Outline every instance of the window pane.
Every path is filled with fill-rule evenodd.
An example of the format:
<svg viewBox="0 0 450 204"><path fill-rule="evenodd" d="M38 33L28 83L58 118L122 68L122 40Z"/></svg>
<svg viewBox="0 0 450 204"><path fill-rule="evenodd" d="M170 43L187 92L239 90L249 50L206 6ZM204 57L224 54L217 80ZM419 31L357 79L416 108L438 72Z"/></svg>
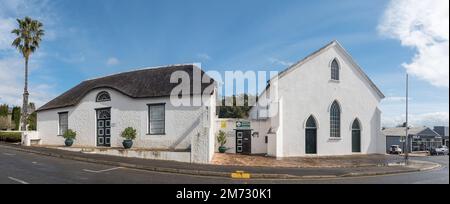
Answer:
<svg viewBox="0 0 450 204"><path fill-rule="evenodd" d="M331 108L330 113L330 137L340 137L340 108L338 103L336 102L334 102Z"/></svg>
<svg viewBox="0 0 450 204"><path fill-rule="evenodd" d="M152 134L164 134L165 132L165 105L150 105L149 108L149 133Z"/></svg>
<svg viewBox="0 0 450 204"><path fill-rule="evenodd" d="M151 106L150 109L150 119L153 120L159 120L164 119L164 106Z"/></svg>
<svg viewBox="0 0 450 204"><path fill-rule="evenodd" d="M59 116L59 135L63 135L68 129L68 113L60 113Z"/></svg>

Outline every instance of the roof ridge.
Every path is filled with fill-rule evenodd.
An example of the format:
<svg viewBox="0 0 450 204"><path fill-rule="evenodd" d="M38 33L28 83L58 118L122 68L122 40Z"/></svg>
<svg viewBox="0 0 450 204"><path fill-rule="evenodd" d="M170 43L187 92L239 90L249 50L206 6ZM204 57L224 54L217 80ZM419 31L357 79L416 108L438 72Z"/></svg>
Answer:
<svg viewBox="0 0 450 204"><path fill-rule="evenodd" d="M84 82L100 79L104 78L118 75L123 74L135 72L141 71L152 70L156 70L170 68L174 67L187 66L191 65L192 67L197 66L196 63L187 63L183 64L174 64L164 65L149 67L145 67L133 69L127 71L123 71L106 75L98 77L91 78L81 81Z"/></svg>

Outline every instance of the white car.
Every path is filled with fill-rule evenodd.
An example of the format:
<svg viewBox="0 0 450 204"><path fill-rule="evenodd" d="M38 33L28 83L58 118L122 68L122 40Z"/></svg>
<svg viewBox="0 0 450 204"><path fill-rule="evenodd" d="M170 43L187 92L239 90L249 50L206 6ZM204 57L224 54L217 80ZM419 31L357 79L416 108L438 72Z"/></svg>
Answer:
<svg viewBox="0 0 450 204"><path fill-rule="evenodd" d="M402 150L399 146L400 145L392 145L389 150L389 153L392 154L402 154L403 151Z"/></svg>
<svg viewBox="0 0 450 204"><path fill-rule="evenodd" d="M444 146L440 146L440 147L432 149L431 154L434 155L447 155L449 154L448 147Z"/></svg>

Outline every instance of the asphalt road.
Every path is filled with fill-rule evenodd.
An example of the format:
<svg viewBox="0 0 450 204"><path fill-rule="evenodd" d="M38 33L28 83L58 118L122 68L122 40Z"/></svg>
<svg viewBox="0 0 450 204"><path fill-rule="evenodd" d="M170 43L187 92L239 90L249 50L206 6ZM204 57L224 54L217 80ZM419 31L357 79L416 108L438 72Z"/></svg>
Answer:
<svg viewBox="0 0 450 204"><path fill-rule="evenodd" d="M386 183L405 184L449 184L449 171L448 167L449 161L449 156L432 157L420 158L420 160L433 161L441 164L443 167L432 171L415 173L369 177L337 179L311 180L235 180L224 178L205 177L174 174L145 171L123 168L69 160L32 154L13 150L0 148L0 183L3 184L120 184L124 183L137 184L240 184L254 183L259 184L281 184L285 183L294 184L296 183L301 184L342 184L346 183L357 184L382 184Z"/></svg>

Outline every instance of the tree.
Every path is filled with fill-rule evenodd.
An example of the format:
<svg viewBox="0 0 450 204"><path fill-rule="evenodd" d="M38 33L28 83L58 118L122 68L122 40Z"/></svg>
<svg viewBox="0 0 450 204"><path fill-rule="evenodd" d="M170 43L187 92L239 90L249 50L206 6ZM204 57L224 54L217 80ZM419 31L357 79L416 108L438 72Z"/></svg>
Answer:
<svg viewBox="0 0 450 204"><path fill-rule="evenodd" d="M36 20L34 20L29 17L25 17L24 19L17 19L18 24L19 28L13 30L12 33L16 35L17 38L13 41L12 46L19 50L25 60L25 77L24 86L23 101L21 119L21 130L26 130L28 119L28 99L29 95L28 88L28 64L31 54L35 52L39 47L41 40L44 35L43 24Z"/></svg>
<svg viewBox="0 0 450 204"><path fill-rule="evenodd" d="M0 116L6 116L4 117L8 116L9 106L6 104L2 104L4 105L0 105Z"/></svg>
<svg viewBox="0 0 450 204"><path fill-rule="evenodd" d="M238 96L234 95L230 97L226 97L222 99L221 106L218 107L219 117L220 118L243 118L248 117L249 113L249 112L254 104L250 104L249 99L253 99L251 95L246 94L242 94ZM225 101L228 100L226 99L234 101L233 102L232 106L225 106ZM244 102L244 106L237 106L237 100L243 100Z"/></svg>
<svg viewBox="0 0 450 204"><path fill-rule="evenodd" d="M28 116L28 129L34 131L36 130L37 126L37 113L35 111L35 105L34 103L30 103L29 105L29 109L32 113Z"/></svg>
<svg viewBox="0 0 450 204"><path fill-rule="evenodd" d="M20 122L21 108L16 106L14 108L13 106L12 113L12 119L11 119L13 123L12 128L15 130L19 130Z"/></svg>

